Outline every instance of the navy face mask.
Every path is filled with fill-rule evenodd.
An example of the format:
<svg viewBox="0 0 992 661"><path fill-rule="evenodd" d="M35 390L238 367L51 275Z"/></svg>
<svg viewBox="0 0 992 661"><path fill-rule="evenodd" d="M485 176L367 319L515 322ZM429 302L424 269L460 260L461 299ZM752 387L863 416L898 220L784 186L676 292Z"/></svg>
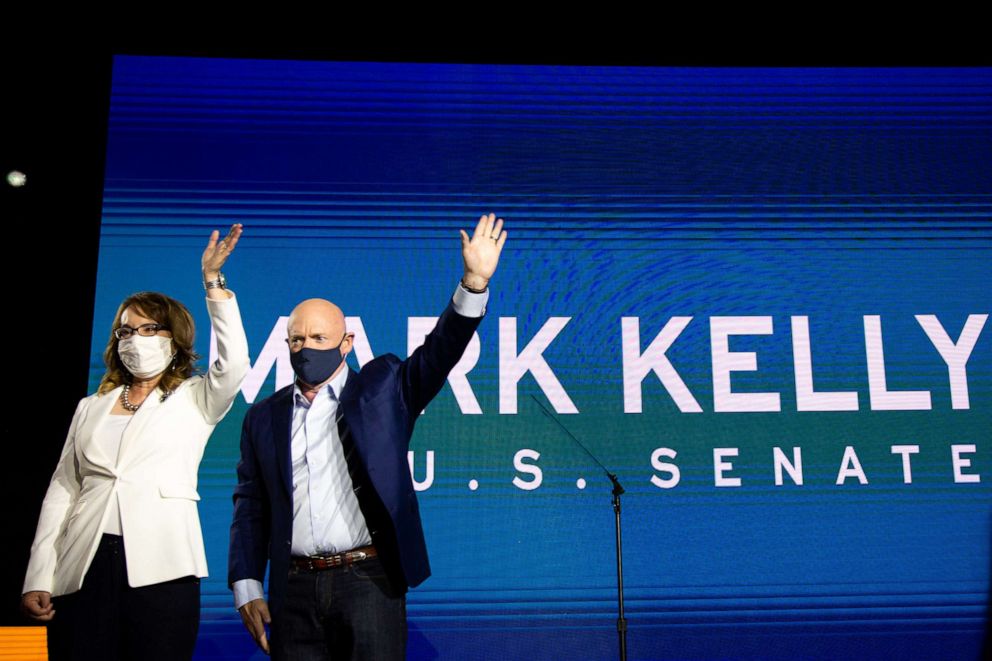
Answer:
<svg viewBox="0 0 992 661"><path fill-rule="evenodd" d="M299 352L290 352L290 361L295 373L302 382L308 385L318 385L330 378L342 363L344 358L340 351L340 347L345 338L343 337L338 346L334 348L321 350L303 347Z"/></svg>

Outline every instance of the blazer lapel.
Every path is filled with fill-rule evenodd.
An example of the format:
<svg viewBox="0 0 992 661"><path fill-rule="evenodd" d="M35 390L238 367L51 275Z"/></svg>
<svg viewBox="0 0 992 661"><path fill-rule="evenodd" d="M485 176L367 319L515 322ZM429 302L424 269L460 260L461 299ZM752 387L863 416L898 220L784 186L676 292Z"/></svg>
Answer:
<svg viewBox="0 0 992 661"><path fill-rule="evenodd" d="M97 428L109 414L124 388L119 387L105 395L96 397L89 407L86 418L76 435L77 449L83 459L92 466L101 468L110 473L115 465L117 457L108 457L98 443L91 442Z"/></svg>
<svg viewBox="0 0 992 661"><path fill-rule="evenodd" d="M377 508L375 502L377 500L368 470L365 448L361 442L364 432L364 423L357 384L358 379L349 373L349 377L339 397L340 414L338 418L338 429L354 490L370 533L375 535L379 526L381 503Z"/></svg>
<svg viewBox="0 0 992 661"><path fill-rule="evenodd" d="M344 443L349 464L349 471L356 486L367 484L373 489L378 490L377 479L375 472L374 457L370 456L372 449L367 437L365 415L375 416L376 412L363 404L357 375L351 374L340 396L341 416L338 423L340 437ZM366 510L364 498L360 498L360 503L367 519L370 515Z"/></svg>
<svg viewBox="0 0 992 661"><path fill-rule="evenodd" d="M358 442L363 436L363 429L362 410L358 403L359 399L358 378L349 371L348 378L339 397L339 405L342 410L338 422L340 438L344 439L346 435L350 436L350 440L354 445L357 451L361 453ZM364 457L361 458L364 464Z"/></svg>
<svg viewBox="0 0 992 661"><path fill-rule="evenodd" d="M285 392L285 396L272 402L272 419L274 444L278 470L281 476L285 492L292 503L292 474L291 455L292 423L294 404L294 386L289 386Z"/></svg>

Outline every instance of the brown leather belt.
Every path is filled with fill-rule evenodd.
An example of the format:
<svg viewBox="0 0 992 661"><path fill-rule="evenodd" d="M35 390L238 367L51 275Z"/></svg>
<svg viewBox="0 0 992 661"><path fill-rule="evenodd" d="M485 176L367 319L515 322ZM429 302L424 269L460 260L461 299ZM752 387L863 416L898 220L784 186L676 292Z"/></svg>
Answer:
<svg viewBox="0 0 992 661"><path fill-rule="evenodd" d="M321 571L337 567L348 566L377 556L377 552L374 546L369 545L338 554L323 556L294 556L290 558L292 565L301 570L314 571Z"/></svg>

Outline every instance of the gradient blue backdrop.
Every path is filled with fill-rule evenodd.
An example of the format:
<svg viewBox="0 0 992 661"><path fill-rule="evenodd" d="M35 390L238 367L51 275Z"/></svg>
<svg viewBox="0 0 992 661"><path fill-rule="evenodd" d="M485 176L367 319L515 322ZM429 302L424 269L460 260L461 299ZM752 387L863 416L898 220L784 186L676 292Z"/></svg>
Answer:
<svg viewBox="0 0 992 661"><path fill-rule="evenodd" d="M977 658L988 617L992 524L992 342L986 326L968 363L970 409L952 411L946 366L913 316L935 313L955 341L969 314L989 314L992 234L992 71L985 69L688 69L384 64L117 57L114 66L91 376L94 389L111 318L120 299L136 289L162 290L187 302L198 320L200 353L207 355L209 336L198 271L198 256L210 230L243 221L246 234L225 271L240 300L254 362L282 316L306 296L329 297L362 321L374 352L407 355L407 317L439 315L461 272L457 230L491 209L506 218L510 235L481 330L481 357L469 377L483 414L462 415L448 386L420 420L413 444L421 480L426 450L435 451L435 482L420 497L435 576L409 596L411 659L608 659L616 655L613 531L608 482L529 397L545 398L530 375L519 381L519 414L498 413L499 317L516 317L519 349L553 316L571 318L544 356L580 412L561 418L624 482L625 561L631 659ZM261 658L240 624L224 579L240 420L249 403L241 396L212 439L200 470L201 514L212 577L205 581L198 659ZM667 354L704 412L681 414L653 373L643 380L644 412L624 415L620 318L639 316L643 349L673 315L694 318ZM758 371L734 375L734 390L781 392L781 413L713 413L709 317L771 315L774 334L732 338L732 350L758 352ZM859 392L859 412L797 413L790 324L790 315L808 315L816 388ZM870 411L863 315L881 315L889 388L931 390L932 411ZM773 485L774 447L802 447L805 485ZM651 451L660 446L677 449L682 482L667 491L652 485ZM539 451L544 484L531 492L514 487L513 454L524 447ZM743 480L741 488L714 487L713 448L739 447L732 474ZM854 445L870 483L834 485L845 446ZM950 445L976 444L970 469L980 483L954 483ZM912 484L903 484L897 444L917 444ZM274 371L258 396L274 391Z"/></svg>

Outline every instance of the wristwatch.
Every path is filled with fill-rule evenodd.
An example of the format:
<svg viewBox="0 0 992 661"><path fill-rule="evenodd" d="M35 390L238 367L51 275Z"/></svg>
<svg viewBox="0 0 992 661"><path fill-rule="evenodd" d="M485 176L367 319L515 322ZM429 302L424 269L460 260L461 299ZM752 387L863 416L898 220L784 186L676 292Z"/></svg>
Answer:
<svg viewBox="0 0 992 661"><path fill-rule="evenodd" d="M485 292L488 288L487 286L482 289L478 289L472 288L465 284L464 279L460 280L460 281L460 286L465 290L471 293L476 294L481 294Z"/></svg>
<svg viewBox="0 0 992 661"><path fill-rule="evenodd" d="M218 276L216 279L208 281L204 281L204 286L205 290L217 288L222 289L226 289L226 279L222 272L218 272Z"/></svg>

